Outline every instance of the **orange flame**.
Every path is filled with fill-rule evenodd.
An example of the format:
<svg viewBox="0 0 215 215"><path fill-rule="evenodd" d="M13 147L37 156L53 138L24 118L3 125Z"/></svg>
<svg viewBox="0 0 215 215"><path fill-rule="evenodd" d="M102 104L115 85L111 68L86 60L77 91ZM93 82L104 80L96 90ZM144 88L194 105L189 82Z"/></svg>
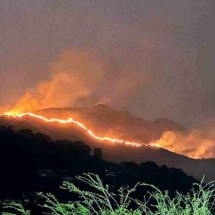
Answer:
<svg viewBox="0 0 215 215"><path fill-rule="evenodd" d="M135 147L148 146L156 148L157 148L161 147L156 143L149 143L149 144L138 142L122 140L123 139L117 139L109 137L103 136L105 137L101 137L97 135L86 126L82 123L78 121L71 118L65 119L50 118L50 119L40 115L29 112L25 113L19 113L15 111L10 111L12 112L8 112L1 114L0 115L1 116L16 118L22 118L28 116L44 121L49 123L56 122L62 124L73 124L77 126L88 133L93 139L100 141L104 141L112 143L118 143L127 145Z"/></svg>

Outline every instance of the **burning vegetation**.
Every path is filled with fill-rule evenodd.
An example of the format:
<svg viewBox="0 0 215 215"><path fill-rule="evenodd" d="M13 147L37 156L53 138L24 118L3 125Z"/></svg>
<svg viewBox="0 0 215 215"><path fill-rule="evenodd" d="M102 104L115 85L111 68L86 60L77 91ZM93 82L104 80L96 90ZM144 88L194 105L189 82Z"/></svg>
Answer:
<svg viewBox="0 0 215 215"><path fill-rule="evenodd" d="M48 118L45 117L40 115L29 112L27 113L23 113L19 114L15 112L7 112L0 115L2 116L16 118L21 118L29 116L34 118L39 119L48 123L54 123L56 122L62 124L73 124L77 126L85 131L94 139L98 141L106 142L110 143L123 144L136 147L146 146L155 147L155 148L160 146L159 145L155 143L149 143L149 144L124 140L122 139L115 139L107 136L101 137L97 135L82 123L71 118L66 119Z"/></svg>

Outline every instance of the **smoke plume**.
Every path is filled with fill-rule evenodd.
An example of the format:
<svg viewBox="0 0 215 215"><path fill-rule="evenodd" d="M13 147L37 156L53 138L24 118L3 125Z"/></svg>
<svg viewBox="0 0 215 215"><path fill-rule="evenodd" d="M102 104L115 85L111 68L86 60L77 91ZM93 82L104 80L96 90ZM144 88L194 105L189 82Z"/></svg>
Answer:
<svg viewBox="0 0 215 215"><path fill-rule="evenodd" d="M63 52L54 63L50 64L49 75L47 79L41 81L31 88L27 89L18 101L13 105L7 107L1 108L1 111L10 110L10 111L23 112L53 107L66 107L89 106L101 103L122 109L126 108L131 101L130 98L138 92L138 87L143 86L145 79L145 75L136 71L131 72L135 66L131 63L127 64L123 67L119 66L120 64L112 62L111 58L106 58L111 60L106 60L104 56L99 56L92 51L72 49Z"/></svg>
<svg viewBox="0 0 215 215"><path fill-rule="evenodd" d="M169 150L189 157L194 158L214 158L215 156L215 136L213 133L213 128L204 129L202 128L191 129L189 132L184 133L184 132L167 131L163 133L161 138L159 139L157 143L161 146Z"/></svg>
<svg viewBox="0 0 215 215"><path fill-rule="evenodd" d="M126 0L110 1L98 0L93 1L79 0L61 1L55 0L49 1L39 0L35 1L23 0L21 4L17 1L0 1L0 74L1 78L0 113L11 109L20 112L52 107L79 106L89 106L100 103L104 103L115 108L128 111L137 116L152 120L162 117L174 120L190 128L205 124L215 119L215 87L214 83L215 77L214 68L215 42L214 14L215 2L211 0L205 1L200 0L178 1L167 0L163 1L130 1ZM159 143L177 152L196 157L213 157L213 142L215 138L204 129L191 129L190 133L164 133Z"/></svg>
<svg viewBox="0 0 215 215"><path fill-rule="evenodd" d="M85 52L81 52L76 50L71 51L65 51L53 65L51 65L50 71L50 75L49 79L39 82L36 86L32 88L27 90L21 98L20 98L12 109L13 109L19 112L28 111L52 107L61 107L74 106L78 105L80 100L85 98L89 98L96 88L102 79L103 75L103 64L93 56Z"/></svg>

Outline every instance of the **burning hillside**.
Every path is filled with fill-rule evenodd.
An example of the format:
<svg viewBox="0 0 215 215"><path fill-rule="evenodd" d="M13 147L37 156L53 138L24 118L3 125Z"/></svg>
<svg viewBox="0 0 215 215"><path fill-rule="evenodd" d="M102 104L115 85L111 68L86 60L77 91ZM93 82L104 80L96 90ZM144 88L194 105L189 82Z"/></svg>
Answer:
<svg viewBox="0 0 215 215"><path fill-rule="evenodd" d="M100 136L98 135L87 126L84 124L79 120L76 120L70 116L73 114L69 114L64 112L63 114L68 116L66 118L62 118L62 116L56 116L56 114L51 113L52 116L45 116L44 117L44 113L39 114L40 112L44 112L42 111L39 111L36 113L29 112L25 113L7 112L2 114L3 117L21 118L29 117L38 119L48 123L70 124L72 124L80 128L88 134L89 136L97 141L108 142L122 144L128 145L136 147L147 146L155 147L159 147L160 146L155 143L147 143L134 141L130 141L125 139L118 139L111 136L105 135L107 136ZM45 115L50 115L50 113L46 113ZM43 111L45 112L48 110Z"/></svg>
<svg viewBox="0 0 215 215"><path fill-rule="evenodd" d="M147 143L154 142L158 139L164 131L171 130L183 130L183 128L176 123L166 120L167 121L159 122L155 121L155 122L148 121L137 117L135 117L126 112L121 111L117 111L105 105L98 105L88 108L56 108L46 109L39 111L34 112L36 113L50 118L54 116L61 119L66 119L70 117L78 121L82 122L89 128L94 132L101 136L110 136L114 138L118 138L126 140L130 140L131 139L137 142L143 142Z"/></svg>
<svg viewBox="0 0 215 215"><path fill-rule="evenodd" d="M116 111L104 105L97 105L90 108L58 108L46 109L34 112L18 113L16 111L6 112L1 115L4 117L18 119L23 119L28 117L40 120L44 122L50 123L67 124L73 125L79 128L83 131L93 140L100 142L104 142L108 143L128 145L136 147L146 146L155 147L161 147L155 142L165 130L181 130L182 128L175 123L166 120L162 127L162 121L156 122L151 122L138 118L134 117L129 114L125 112L120 111Z"/></svg>
<svg viewBox="0 0 215 215"><path fill-rule="evenodd" d="M214 160L194 160L186 157L198 158L204 150L200 151L198 147L190 152L186 152L186 147L181 146L191 147L186 141L188 141L186 135L187 131L177 124L172 121L166 119L162 119L152 122L139 118L133 116L125 112L115 110L104 105L97 105L89 108L53 108L25 113L8 112L1 115L0 120L0 125L11 125L18 130L29 128L36 132L41 132L46 134L55 139L67 139L73 141L77 141L81 140L88 144L91 148L102 148L104 159L115 162L128 161L142 162L147 161L153 161L160 165L166 165L170 167L175 167L180 168L189 174L201 179L202 174L206 174L208 179L214 179L214 172L210 165L214 165ZM184 134L183 140L181 136L182 146L177 141L179 137L174 135ZM198 172L194 167L198 162ZM183 154L192 156L182 156Z"/></svg>
<svg viewBox="0 0 215 215"><path fill-rule="evenodd" d="M76 139L94 142L106 143L128 145L136 147L147 146L158 148L159 147L164 148L172 152L184 155L191 158L214 158L214 153L215 139L211 132L211 129L203 131L202 129L193 129L189 131L184 129L183 127L172 121L164 118L154 121L149 121L133 116L126 112L121 111L117 111L105 105L96 105L89 108L52 108L29 112L20 113L15 111L10 111L2 113L1 116L8 118L23 120L27 118L39 120L47 124L46 127L52 123L66 126L71 129L71 133L75 137L77 132L72 132L78 129L79 131ZM58 138L67 138L72 139L72 137L64 136L58 136ZM41 132L47 132L42 129ZM49 135L53 136L51 131Z"/></svg>
<svg viewBox="0 0 215 215"><path fill-rule="evenodd" d="M96 105L100 103L123 109L128 106L123 104L132 103L136 90L136 86L143 86L148 78L133 74L133 69L120 77L120 81L116 81L114 76L108 78L107 74L112 68L106 60L103 60L93 52L89 52L77 50L69 50L62 53L55 63L51 66L49 75L31 87L24 91L22 95L13 102L9 103L9 107L0 107L0 113L8 118L20 119L29 118L39 119L45 122L63 124L67 126L75 125L82 130L78 137L83 140L83 135L82 131L90 137L92 141L99 141L138 146L147 146L160 147L193 158L215 158L215 145L214 126L209 129L198 129L192 128L188 131L173 121L163 118L154 121L150 121L139 118L122 111L117 111L105 105ZM94 105L91 108L47 108L50 107L66 107L71 105L74 107ZM173 106L171 112L177 111ZM144 113L150 118L145 111L141 111ZM163 99L161 103L165 103ZM153 108L156 108L154 104Z"/></svg>

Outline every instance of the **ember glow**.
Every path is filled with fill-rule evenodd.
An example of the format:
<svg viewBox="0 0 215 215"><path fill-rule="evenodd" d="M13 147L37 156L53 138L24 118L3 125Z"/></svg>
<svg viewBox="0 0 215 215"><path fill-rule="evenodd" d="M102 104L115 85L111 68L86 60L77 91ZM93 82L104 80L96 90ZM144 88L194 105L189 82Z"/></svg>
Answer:
<svg viewBox="0 0 215 215"><path fill-rule="evenodd" d="M113 143L116 143L123 144L135 147L150 146L150 147L159 148L160 146L156 143L149 143L149 144L138 142L130 141L119 139L112 138L107 136L102 137L97 135L86 126L82 123L70 117L71 118L65 119L51 118L47 118L43 116L30 112L24 113L19 113L15 111L10 111L12 112L7 112L0 114L0 116L7 117L16 118L20 118L27 117L27 116L31 117L44 121L48 123L52 123L56 122L62 124L73 124L77 126L83 130L86 131L89 136L98 141Z"/></svg>

